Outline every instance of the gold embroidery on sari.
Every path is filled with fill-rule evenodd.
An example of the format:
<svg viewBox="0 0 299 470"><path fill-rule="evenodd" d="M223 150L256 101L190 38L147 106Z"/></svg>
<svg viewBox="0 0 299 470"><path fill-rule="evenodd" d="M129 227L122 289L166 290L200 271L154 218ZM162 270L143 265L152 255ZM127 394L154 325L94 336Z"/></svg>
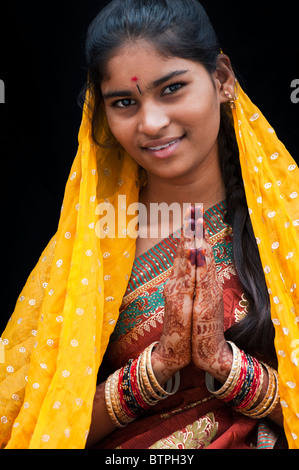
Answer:
<svg viewBox="0 0 299 470"><path fill-rule="evenodd" d="M215 436L218 429L218 424L215 420L213 413L209 413L205 416L197 420L184 428L173 433L169 436L158 441L149 448L151 449L202 449L207 447Z"/></svg>

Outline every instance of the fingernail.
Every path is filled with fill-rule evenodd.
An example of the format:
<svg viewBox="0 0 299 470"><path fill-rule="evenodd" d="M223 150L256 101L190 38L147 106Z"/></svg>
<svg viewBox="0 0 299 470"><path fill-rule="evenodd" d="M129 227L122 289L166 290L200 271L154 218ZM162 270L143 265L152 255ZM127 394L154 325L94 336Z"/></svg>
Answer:
<svg viewBox="0 0 299 470"><path fill-rule="evenodd" d="M194 249L190 249L188 252L188 259L189 259L192 266L196 266L196 255L197 257L196 250Z"/></svg>
<svg viewBox="0 0 299 470"><path fill-rule="evenodd" d="M206 259L205 254L206 256L206 250L202 248L196 250L197 254L196 257L196 261L197 267L201 267L205 265L206 263Z"/></svg>

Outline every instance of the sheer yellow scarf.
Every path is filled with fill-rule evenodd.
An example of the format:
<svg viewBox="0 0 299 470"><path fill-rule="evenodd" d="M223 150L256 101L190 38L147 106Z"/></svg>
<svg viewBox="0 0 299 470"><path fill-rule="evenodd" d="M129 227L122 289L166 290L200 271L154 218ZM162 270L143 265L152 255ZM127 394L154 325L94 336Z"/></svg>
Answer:
<svg viewBox="0 0 299 470"><path fill-rule="evenodd" d="M284 417L284 427L290 448L299 448L299 281L299 171L296 164L284 146L278 139L273 129L261 113L253 104L245 93L241 90L236 103L236 108L233 112L235 128L240 155L240 159L248 206L270 296L272 320L276 330L275 345L279 366L279 382L281 401Z"/></svg>
<svg viewBox="0 0 299 470"><path fill-rule="evenodd" d="M17 302L15 310L2 336L5 350L5 361L0 366L0 446L8 448L84 448L89 429L98 369L118 317L120 305L128 283L135 253L135 240L126 228L132 217L126 213L129 205L138 201L139 194L138 167L131 157L123 151L97 147L92 140L88 106L86 104L79 134L79 147L66 187L61 215L57 232L48 245L30 276ZM279 362L280 388L285 421L285 426L290 448L299 448L299 381L297 361L299 357L298 306L298 256L299 205L298 168L261 113L241 90L233 112L248 203L270 294L273 320L276 328L276 345ZM107 137L103 130L101 138L104 143ZM104 226L102 216L108 214L106 222ZM100 238L104 231L106 238Z"/></svg>

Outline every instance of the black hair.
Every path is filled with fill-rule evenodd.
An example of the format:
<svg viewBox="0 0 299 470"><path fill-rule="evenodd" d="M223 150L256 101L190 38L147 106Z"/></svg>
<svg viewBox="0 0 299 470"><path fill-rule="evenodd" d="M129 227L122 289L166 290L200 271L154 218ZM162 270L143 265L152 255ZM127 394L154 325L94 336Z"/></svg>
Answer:
<svg viewBox="0 0 299 470"><path fill-rule="evenodd" d="M220 51L217 37L213 29L209 27L209 19L203 7L195 0L115 0L110 3L97 15L88 28L85 50L89 78L88 85L93 89L94 99L94 106L92 116L92 131L93 139L97 142L97 130L103 126L103 103L101 93L101 82L105 79L106 67L109 60L124 44L133 43L140 39L148 41L154 45L160 53L166 56L179 57L193 60L202 63L211 74L216 68L217 57ZM105 132L109 135L109 128ZM197 21L193 21L196 16Z"/></svg>
<svg viewBox="0 0 299 470"><path fill-rule="evenodd" d="M89 77L87 85L92 88L94 95L94 106L92 116L93 137L97 142L97 133L104 115L100 84L105 77L107 63L123 45L140 39L148 41L157 48L161 54L188 59L201 63L211 75L216 69L218 56L221 51L214 29L204 9L197 0L113 0L98 14L89 27L86 42L86 55ZM233 247L235 266L249 303L248 313L246 317L226 332L226 337L251 354L259 355L272 364L276 364L276 357L274 345L274 327L271 320L269 298L259 254L248 211L239 160L239 154L230 109L222 105L218 140L220 164L226 190L227 206L227 220L233 231Z"/></svg>

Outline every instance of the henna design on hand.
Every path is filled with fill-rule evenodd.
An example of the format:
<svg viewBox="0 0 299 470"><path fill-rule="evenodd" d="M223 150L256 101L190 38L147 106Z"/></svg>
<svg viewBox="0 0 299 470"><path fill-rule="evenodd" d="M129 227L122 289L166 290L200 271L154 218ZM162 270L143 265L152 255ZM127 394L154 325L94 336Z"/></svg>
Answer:
<svg viewBox="0 0 299 470"><path fill-rule="evenodd" d="M223 296L222 287L217 276L217 272L212 249L207 232L208 231L204 230L202 239L197 239L196 243L198 247L197 252L196 282L193 312L192 347L192 358L193 362L197 368L207 371L219 379L226 378L230 371L232 360L232 355L230 349L225 340L224 336L223 313ZM203 224L203 220L198 220L197 224Z"/></svg>
<svg viewBox="0 0 299 470"><path fill-rule="evenodd" d="M193 302L195 293L196 261L195 238L194 231L195 225L194 214L194 210L189 209L186 214L185 220L176 256L170 277L167 282L164 289L165 307L163 329L159 343L154 351L152 355L152 360L154 371L159 374L161 380L166 380L173 375L177 371L189 364L191 360L191 334Z"/></svg>

